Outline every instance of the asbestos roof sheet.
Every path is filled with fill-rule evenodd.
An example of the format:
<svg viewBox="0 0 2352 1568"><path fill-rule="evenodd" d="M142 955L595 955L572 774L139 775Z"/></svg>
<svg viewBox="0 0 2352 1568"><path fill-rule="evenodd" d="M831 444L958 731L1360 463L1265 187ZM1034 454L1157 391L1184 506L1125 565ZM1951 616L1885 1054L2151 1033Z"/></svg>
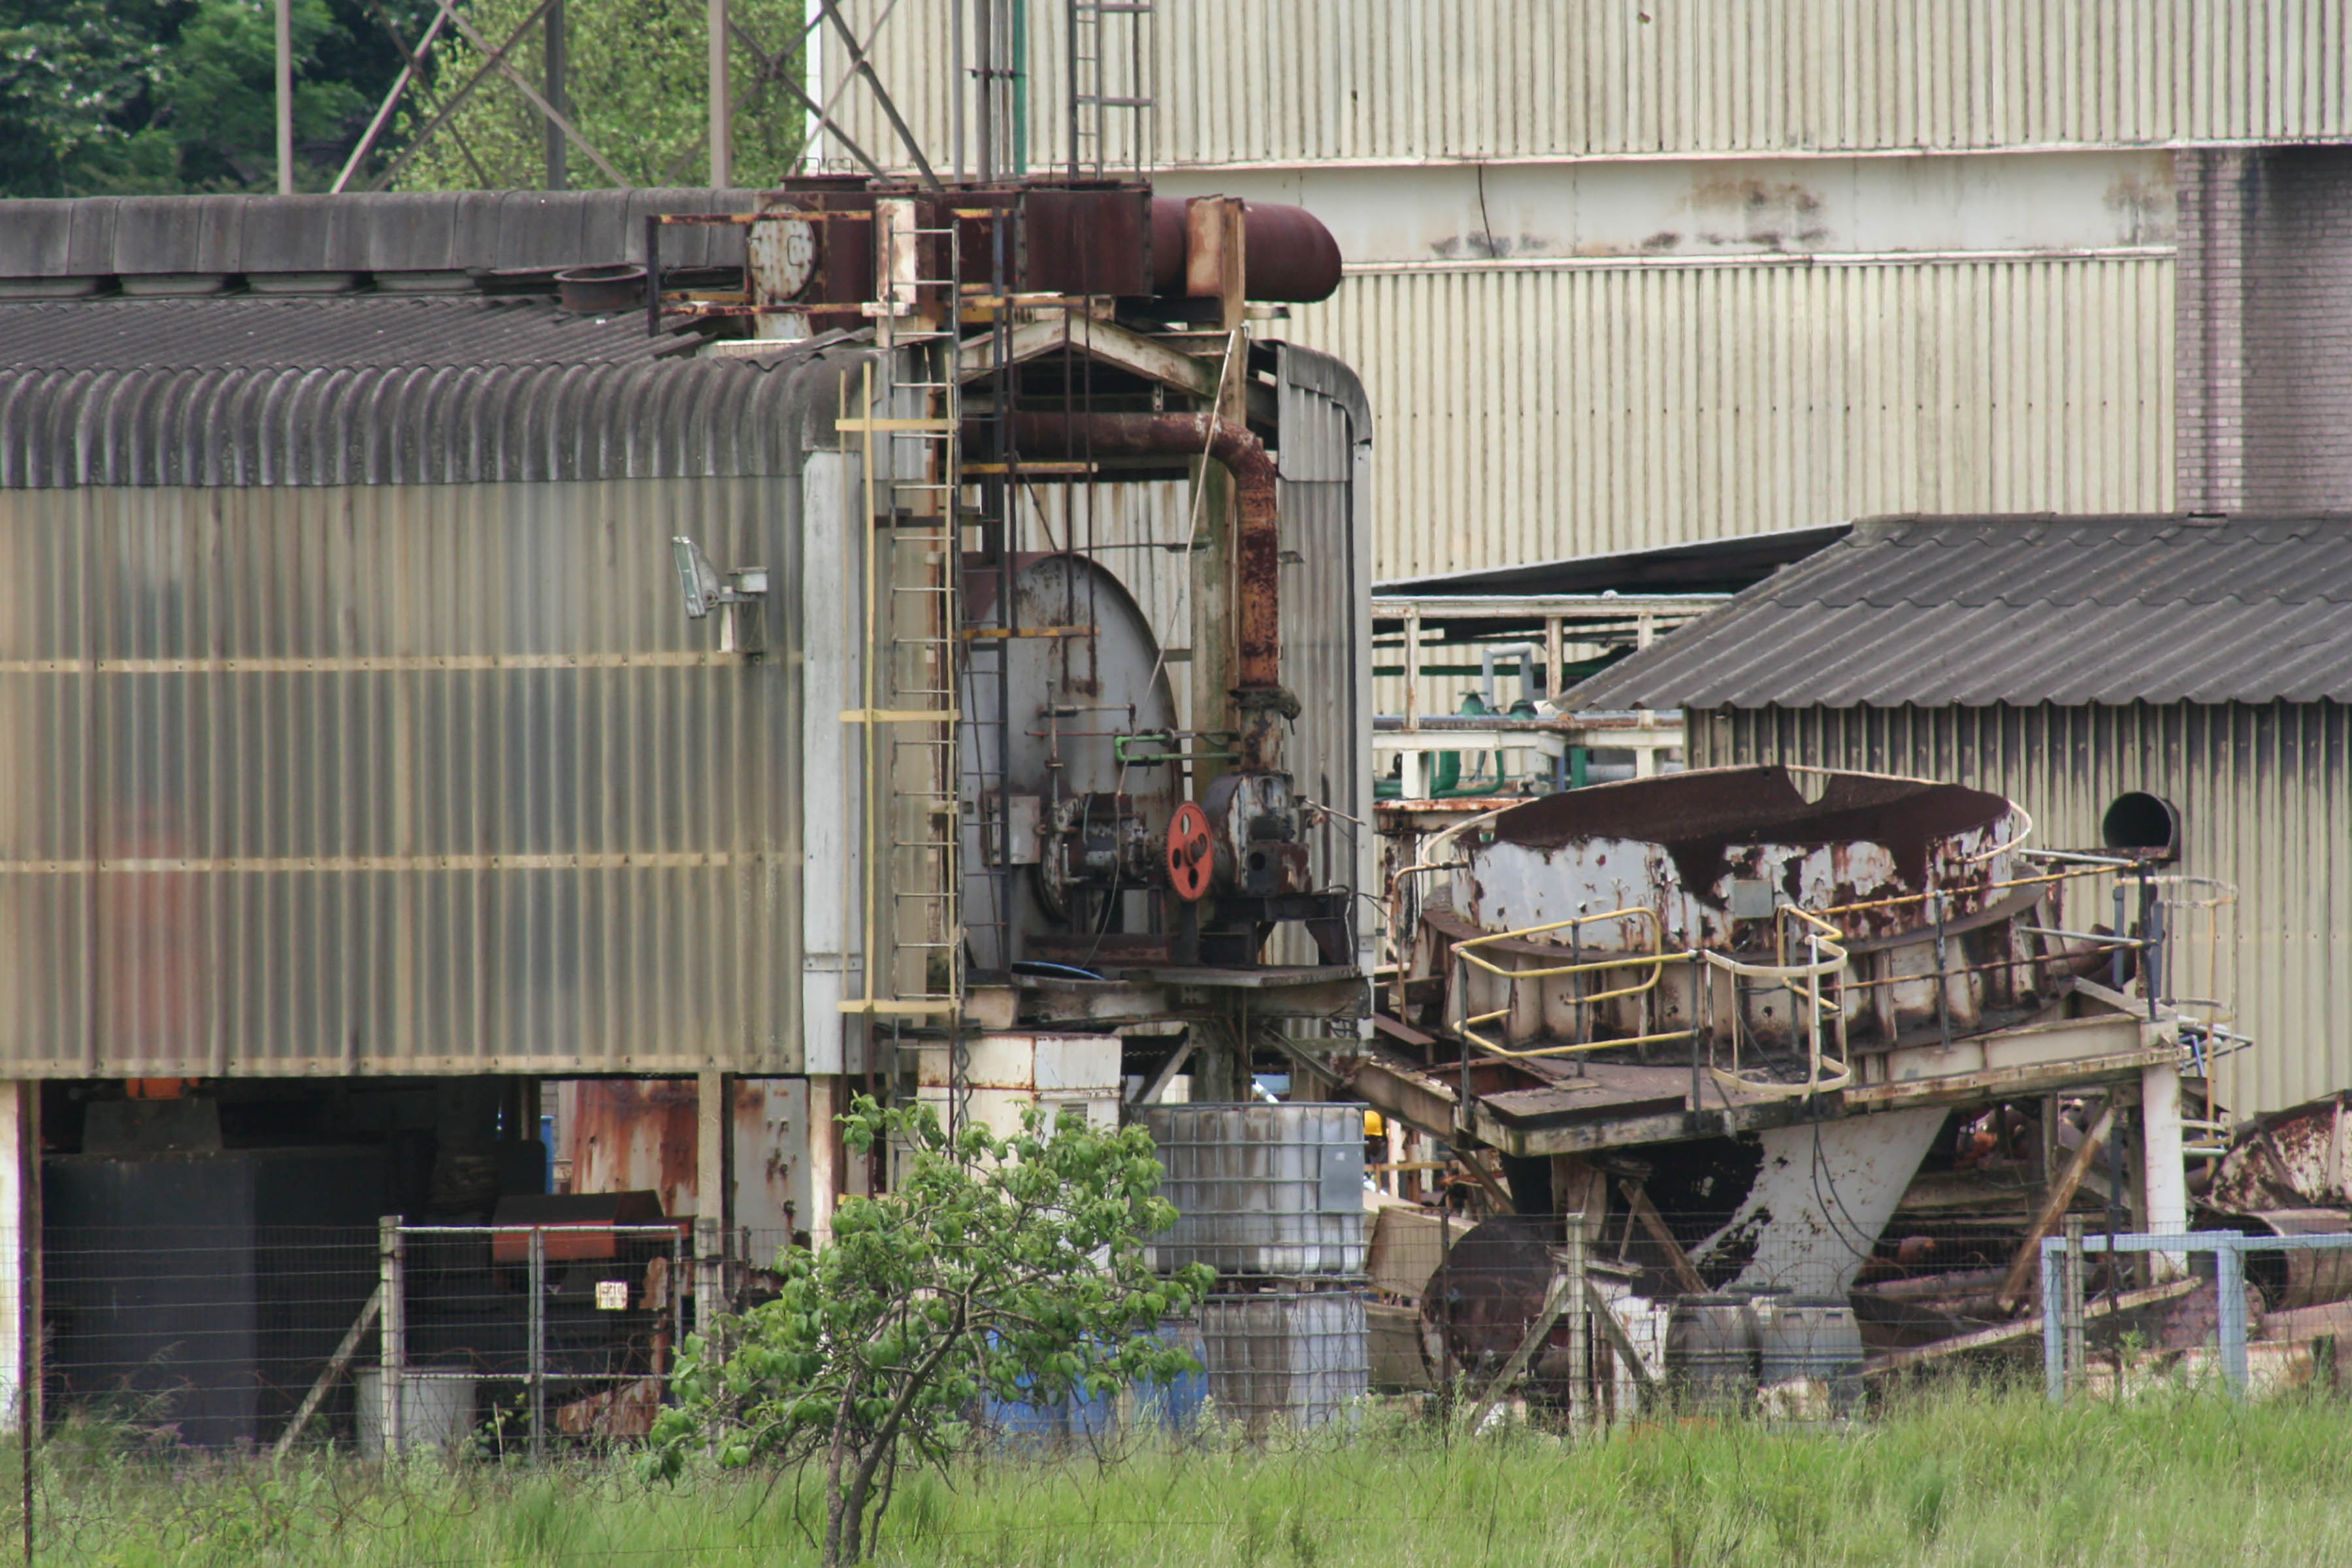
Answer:
<svg viewBox="0 0 2352 1568"><path fill-rule="evenodd" d="M838 367L864 351L829 336L755 357L681 356L682 340L648 337L640 312L604 317L563 311L547 298L362 294L299 298L239 295L0 302L0 489L89 486L393 484L784 473L808 435L835 410Z"/></svg>
<svg viewBox="0 0 2352 1568"><path fill-rule="evenodd" d="M1566 700L1578 710L1808 706L2352 700L2352 513L2294 516L1896 517L1860 521L1850 534L1570 690Z"/></svg>
<svg viewBox="0 0 2352 1568"><path fill-rule="evenodd" d="M652 188L612 191L403 193L298 195L134 196L0 200L0 279L215 274L482 271L644 260L645 220L652 215L757 211L761 193L697 188ZM731 226L677 226L667 229L660 243L665 265L740 265L744 230Z"/></svg>
<svg viewBox="0 0 2352 1568"><path fill-rule="evenodd" d="M609 318L564 311L544 296L504 299L365 294L321 297L235 296L0 302L0 363L12 372L201 369L316 369L478 364L613 364L645 360L672 340L648 338L641 310Z"/></svg>

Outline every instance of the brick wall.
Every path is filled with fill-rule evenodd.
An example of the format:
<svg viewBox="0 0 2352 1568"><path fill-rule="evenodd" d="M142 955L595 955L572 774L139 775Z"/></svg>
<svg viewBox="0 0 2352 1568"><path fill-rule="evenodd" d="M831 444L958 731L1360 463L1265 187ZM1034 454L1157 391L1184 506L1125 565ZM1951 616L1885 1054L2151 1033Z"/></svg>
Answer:
<svg viewBox="0 0 2352 1568"><path fill-rule="evenodd" d="M2180 226L2177 297L2176 478L2179 506L2195 510L2282 510L2352 508L2352 148L2293 148L2179 152L2176 170Z"/></svg>

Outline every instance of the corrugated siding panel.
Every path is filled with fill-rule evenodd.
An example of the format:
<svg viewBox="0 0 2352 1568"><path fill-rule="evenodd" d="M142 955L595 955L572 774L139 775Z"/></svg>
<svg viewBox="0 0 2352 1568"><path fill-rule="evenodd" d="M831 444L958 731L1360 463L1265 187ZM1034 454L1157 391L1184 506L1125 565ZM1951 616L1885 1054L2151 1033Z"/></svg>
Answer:
<svg viewBox="0 0 2352 1568"><path fill-rule="evenodd" d="M2352 708L2324 703L2058 708L1725 710L1694 718L1695 765L1780 761L1881 771L1957 781L2005 794L2032 813L2041 847L2097 847L2101 816L2118 794L2143 789L2171 801L2183 817L2181 872L2235 883L2234 937L2209 966L2197 943L2183 940L2184 991L2235 999L2239 1027L2257 1043L2220 1065L2221 1095L2234 1114L2280 1108L2352 1083Z"/></svg>
<svg viewBox="0 0 2352 1568"><path fill-rule="evenodd" d="M168 487L18 492L0 499L0 668L7 774L0 784L1 1068L10 1076L517 1070L530 1065L591 1070L792 1069L799 1055L782 979L797 980L796 937L779 930L793 874L775 784L790 720L784 661L716 660L714 629L680 615L666 539L690 531L718 562L775 561L797 479L222 489Z"/></svg>
<svg viewBox="0 0 2352 1568"><path fill-rule="evenodd" d="M1374 456L1375 574L1389 578L1786 529L1885 511L2158 511L2172 508L2172 264L2167 258L1900 265L1631 267L1352 276L1330 303L1297 309L1282 333L1358 366L1381 423Z"/></svg>
<svg viewBox="0 0 2352 1568"><path fill-rule="evenodd" d="M1156 165L1805 151L1952 150L2045 144L2143 145L2233 140L2308 141L2352 137L2352 22L2339 0L1185 0L1156 16L1159 104L1151 153ZM947 158L950 0L899 0L874 50L879 70L936 163ZM1064 6L1033 2L1028 116L1032 163L1042 167L1066 158ZM853 134L880 156L894 139L862 88L843 99ZM863 37L890 0L845 4ZM843 51L828 38L827 72L839 75Z"/></svg>

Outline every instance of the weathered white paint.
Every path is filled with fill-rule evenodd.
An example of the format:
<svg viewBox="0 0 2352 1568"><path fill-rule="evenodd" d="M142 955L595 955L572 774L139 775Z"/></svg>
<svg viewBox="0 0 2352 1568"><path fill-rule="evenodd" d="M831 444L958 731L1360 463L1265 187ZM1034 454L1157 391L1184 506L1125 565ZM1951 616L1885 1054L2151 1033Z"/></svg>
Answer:
<svg viewBox="0 0 2352 1568"><path fill-rule="evenodd" d="M796 646L790 652L800 667L803 777L821 784L803 791L803 968L799 989L805 1036L805 1066L813 1075L843 1071L845 1037L864 1021L840 1012L840 1002L862 994L862 899L856 824L864 772L863 732L841 721L842 711L865 706L862 679L864 561L856 552L865 531L853 526L860 504L856 454L818 453L808 458L803 475L803 516L811 521L802 531Z"/></svg>
<svg viewBox="0 0 2352 1568"><path fill-rule="evenodd" d="M1900 1110L1762 1131L1763 1163L1753 1186L1726 1226L1691 1250L1694 1262L1704 1270L1711 1260L1746 1251L1752 1237L1753 1253L1727 1287L1783 1286L1805 1293L1847 1293L1904 1194L1948 1112L1941 1107Z"/></svg>
<svg viewBox="0 0 2352 1568"><path fill-rule="evenodd" d="M1331 229L1350 270L1633 258L1664 260L1721 256L2014 252L2052 254L2170 247L2177 232L2171 153L2159 151L2100 151L2020 155L1462 164L1399 168L1354 165L1171 169L1156 177L1155 191L1171 195L1227 195L1307 207Z"/></svg>
<svg viewBox="0 0 2352 1568"><path fill-rule="evenodd" d="M2143 1173L2144 1224L2149 1233L2162 1235L2185 1234L2189 1227L2187 1179L2182 1155L2181 1092L2178 1068L2168 1064L2143 1068L2141 1083L2141 1141L2138 1152ZM2188 1259L2183 1253L2151 1254L2158 1278L2177 1278L2186 1274Z"/></svg>

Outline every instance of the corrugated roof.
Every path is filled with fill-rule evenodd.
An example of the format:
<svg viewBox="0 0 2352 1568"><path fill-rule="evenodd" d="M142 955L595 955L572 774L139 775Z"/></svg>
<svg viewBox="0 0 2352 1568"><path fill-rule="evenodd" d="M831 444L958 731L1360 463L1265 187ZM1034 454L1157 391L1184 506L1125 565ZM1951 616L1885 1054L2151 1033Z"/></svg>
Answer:
<svg viewBox="0 0 2352 1568"><path fill-rule="evenodd" d="M0 303L0 489L110 485L302 485L426 483L787 472L794 445L785 429L830 415L835 378L789 374L820 359L861 352L833 340L786 346L760 360L656 357L675 340L647 338L639 314L604 319L568 313L541 300L353 295L301 300L252 296Z"/></svg>
<svg viewBox="0 0 2352 1568"><path fill-rule="evenodd" d="M763 198L761 192L685 187L562 193L480 192L15 199L0 201L0 279L259 273L487 271L644 261L645 218L653 214L754 211ZM665 265L740 265L744 231L730 226L681 226L666 229L661 243Z"/></svg>
<svg viewBox="0 0 2352 1568"><path fill-rule="evenodd" d="M1470 595L1524 595L1630 592L1736 592L1845 537L1852 525L1834 524L1538 562L1513 566L1432 574L1376 584L1375 593L1401 596Z"/></svg>
<svg viewBox="0 0 2352 1568"><path fill-rule="evenodd" d="M129 298L0 304L0 362L17 373L44 370L256 369L625 363L645 360L675 340L648 338L641 310L609 319L562 310L544 296L498 299L388 294L294 298L245 295L188 299Z"/></svg>
<svg viewBox="0 0 2352 1568"><path fill-rule="evenodd" d="M1570 691L1575 709L2053 703L2352 701L2352 513L2293 517L1896 517L1861 521L1847 539L1794 565Z"/></svg>

